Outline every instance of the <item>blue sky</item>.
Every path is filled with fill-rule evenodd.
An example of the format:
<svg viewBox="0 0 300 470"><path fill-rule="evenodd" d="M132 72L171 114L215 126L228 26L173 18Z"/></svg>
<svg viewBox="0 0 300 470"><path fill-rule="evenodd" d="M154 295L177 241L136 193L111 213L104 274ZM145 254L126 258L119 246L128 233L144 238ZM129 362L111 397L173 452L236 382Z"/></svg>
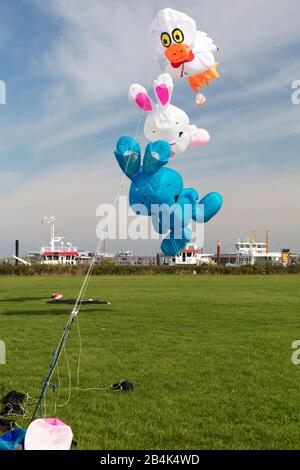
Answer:
<svg viewBox="0 0 300 470"><path fill-rule="evenodd" d="M127 102L127 89L134 82L146 84L160 74L148 41L148 27L159 8L169 7L186 12L196 20L199 29L208 32L220 49L217 56L222 77L206 90L207 103L201 111L195 106L193 93L185 82L176 81L173 102L189 113L192 122L209 130L212 139L208 147L189 151L174 158L170 166L182 172L186 186L194 186L201 196L214 189L222 193L224 200L223 212L206 226L206 251L214 250L217 240L222 240L224 249L229 249L238 237L248 236L254 228L262 238L266 228L270 229L273 249L283 246L300 252L299 185L299 162L300 106L291 104L292 82L300 78L300 42L298 4L297 0L206 0L200 1L182 0L129 0L125 1L80 0L2 0L0 6L0 79L7 83L7 104L0 107L0 218L1 222L0 257L12 254L14 238L20 238L23 253L28 249L38 249L47 239L47 230L39 221L45 215L56 214L58 230L81 247L92 249L96 246L96 207L102 202L111 202L119 189L121 174L113 155L116 139L123 134L135 134L139 113ZM158 250L159 243L128 242L111 243L111 249L128 248L149 254ZM145 143L141 130L139 140Z"/></svg>

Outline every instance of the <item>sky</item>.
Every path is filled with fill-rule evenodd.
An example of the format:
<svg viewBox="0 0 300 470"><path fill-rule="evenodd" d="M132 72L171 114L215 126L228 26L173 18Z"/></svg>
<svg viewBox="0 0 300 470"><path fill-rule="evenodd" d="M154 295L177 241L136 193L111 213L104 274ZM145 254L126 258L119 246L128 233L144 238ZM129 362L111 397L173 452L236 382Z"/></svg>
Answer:
<svg viewBox="0 0 300 470"><path fill-rule="evenodd" d="M0 106L0 257L10 256L14 250L14 239L21 239L21 255L28 250L37 250L48 241L48 228L41 224L42 216L56 215L58 232L82 249L94 250L97 244L96 232L98 204L112 202L120 190L122 195L128 192L128 182L120 189L122 175L113 155L117 139L124 134L136 135L140 113L128 102L127 91L131 83L150 84L161 73L148 40L148 27L159 9L167 7L186 12L196 20L198 29L207 32L219 47L217 55L221 77L205 90L207 101L203 109L196 108L193 92L184 80L176 80L172 102L187 112L192 123L209 130L211 143L203 149L191 149L173 159L169 166L182 173L186 187L195 187L201 197L211 191L219 191L224 199L224 208L205 228L205 251L214 252L218 240L222 241L224 251L232 250L236 240L250 235L254 229L262 240L267 228L270 232L271 246L274 250L284 246L300 253L299 181L300 167L299 148L300 126L300 106L292 103L292 83L300 78L300 61L299 2L295 0L168 0L46 0L0 0L0 79L6 83L6 104ZM137 254L151 255L159 250L159 241L117 241L109 243L108 250L131 249ZM146 143L141 125L136 136L142 146Z"/></svg>

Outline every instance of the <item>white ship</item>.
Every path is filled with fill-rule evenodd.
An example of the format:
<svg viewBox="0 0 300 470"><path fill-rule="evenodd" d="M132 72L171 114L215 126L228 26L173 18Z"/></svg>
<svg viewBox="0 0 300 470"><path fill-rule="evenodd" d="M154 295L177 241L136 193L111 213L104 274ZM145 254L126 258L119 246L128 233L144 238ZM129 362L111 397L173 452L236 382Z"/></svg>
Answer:
<svg viewBox="0 0 300 470"><path fill-rule="evenodd" d="M290 261L290 250L286 249L277 252L269 250L269 232L266 233L266 240L263 242L257 242L256 232L253 232L251 238L247 238L244 240L239 239L235 244L236 252L229 254L221 254L221 245L218 241L218 251L217 255L203 253L196 245L190 244L180 253L171 259L171 265L190 265L213 264L221 264L229 266L236 266L236 267L245 265L266 264L270 263L279 265L288 265Z"/></svg>
<svg viewBox="0 0 300 470"><path fill-rule="evenodd" d="M196 244L188 244L184 250L174 257L172 257L171 265L191 265L214 264L214 254L205 254L200 250Z"/></svg>
<svg viewBox="0 0 300 470"><path fill-rule="evenodd" d="M251 239L249 238L243 241L239 239L236 244L237 253L236 262L235 264L238 266L246 265L265 264L269 263L276 264L281 264L283 257L283 252L273 252L269 251L269 243L267 239L265 242L257 242L256 239Z"/></svg>
<svg viewBox="0 0 300 470"><path fill-rule="evenodd" d="M55 234L55 217L51 216L52 217L44 217L42 222L46 223L50 225L50 240L48 246L41 247L40 254L42 258L41 263L44 264L66 264L73 265L77 264L78 259L79 255L78 249L69 242L65 242L65 237L57 236Z"/></svg>

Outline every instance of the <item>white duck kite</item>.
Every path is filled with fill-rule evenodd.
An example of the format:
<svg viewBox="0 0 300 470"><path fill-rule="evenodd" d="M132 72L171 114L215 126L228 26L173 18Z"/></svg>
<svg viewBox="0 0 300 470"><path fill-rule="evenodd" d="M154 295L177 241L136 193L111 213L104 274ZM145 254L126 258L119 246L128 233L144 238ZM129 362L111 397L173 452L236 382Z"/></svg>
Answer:
<svg viewBox="0 0 300 470"><path fill-rule="evenodd" d="M150 41L158 56L161 67L163 71L170 74L174 78L187 78L193 90L198 94L199 87L209 86L212 80L219 77L217 70L217 64L213 54L217 49L212 39L204 32L197 31L196 22L186 14L172 9L167 8L159 11L154 20L150 28Z"/></svg>

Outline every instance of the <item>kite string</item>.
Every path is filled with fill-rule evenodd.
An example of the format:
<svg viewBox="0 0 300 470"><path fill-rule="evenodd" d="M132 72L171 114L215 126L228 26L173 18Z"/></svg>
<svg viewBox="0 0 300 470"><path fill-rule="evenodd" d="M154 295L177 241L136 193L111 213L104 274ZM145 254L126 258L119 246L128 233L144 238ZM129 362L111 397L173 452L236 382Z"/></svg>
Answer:
<svg viewBox="0 0 300 470"><path fill-rule="evenodd" d="M106 231L110 222L112 215L112 210L109 215L107 224L103 229L93 257L81 288L74 307L73 311L78 315L80 311L82 304L89 282L94 266L98 257L98 254L102 243L105 239L106 235ZM122 191L126 177L126 174L130 160L129 158L126 165L125 171L122 177L120 186L113 203L113 207L116 208L117 203ZM134 142L139 134L141 125L143 120L144 112L143 109L140 113L137 127L135 133L134 139L130 153L133 151ZM152 76L153 67L152 65L147 86L147 91L149 88L150 81Z"/></svg>
<svg viewBox="0 0 300 470"><path fill-rule="evenodd" d="M102 231L100 239L98 245L87 274L80 291L75 307L77 311L79 313L91 276L97 257L98 252L101 247L101 243L105 241L102 239L102 235L106 236L106 229L109 225L113 210L109 215L107 224ZM80 369L82 346L82 342L78 314L76 316L78 333L79 341L79 351L77 369L77 388L79 388L80 378ZM127 168L130 161L130 159L128 159L125 171L120 184L119 190L114 200L113 207L115 208L123 188L126 177ZM135 132L134 141L135 141L140 131L140 129L145 113L144 109L140 111L137 127ZM153 74L154 64L155 60L153 58L146 88L147 92L149 92L151 82L153 78ZM134 143L131 149L132 153Z"/></svg>
<svg viewBox="0 0 300 470"><path fill-rule="evenodd" d="M78 317L81 308L85 293L87 289L92 272L94 266L103 240L103 234L105 237L105 227L102 232L97 247L81 288L74 307L69 318L67 325L64 331L63 336L61 340L62 344L61 348L57 355L55 364L50 374L48 384L49 385L51 378L56 367L59 362L62 352L65 351L65 345L68 338L73 320ZM113 206L115 207L118 199L121 193L124 183L125 177L123 176L119 190L115 198ZM69 396L66 404L69 403L71 396L71 375L69 370ZM44 416L47 416L46 401L47 388L46 390L44 400ZM142 118L140 115L139 123L135 135L135 139L138 133ZM80 369L80 355L78 358L79 364L77 369ZM128 166L129 158L127 164Z"/></svg>
<svg viewBox="0 0 300 470"><path fill-rule="evenodd" d="M78 351L77 372L77 381L76 385L75 390L82 391L90 391L94 390L101 391L105 391L111 389L111 386L105 387L98 387L84 388L80 388L80 361L82 350L82 339L80 327L79 317L77 315L76 319L78 334L79 349Z"/></svg>
<svg viewBox="0 0 300 470"><path fill-rule="evenodd" d="M92 390L106 390L111 387L86 389L79 389L80 377L80 369L82 345L78 315L80 312L83 300L88 287L89 283L98 255L100 249L105 239L107 230L113 211L111 211L106 225L103 229L93 257L81 287L69 320L66 328L70 327L65 338L61 349L57 357L57 360L49 379L49 381L60 359L62 352L65 351L65 344L70 332L70 328L75 317L77 320L78 331L80 336L80 338L77 371L77 385L76 389L85 391ZM124 175L122 177L121 182L113 203L113 207L116 208L117 203L123 189L126 178L126 173L130 159L128 159ZM140 131L141 126L144 117L145 111L141 110L134 137L134 141L135 141ZM153 65L155 61L153 58L146 90L149 91L150 83L153 78ZM72 385L71 380L71 373L69 369L69 395L66 404L70 402ZM132 152L134 143L133 144L130 152ZM46 414L46 405L45 407L45 416Z"/></svg>
<svg viewBox="0 0 300 470"><path fill-rule="evenodd" d="M101 246L102 241L101 236L95 252L88 271L82 285L77 299L73 311L76 311L76 315L78 315L80 311L83 299L86 292L93 269L97 258L97 254ZM121 184L118 192L114 200L113 207L116 208L116 205L119 198L125 182L127 169L130 159L128 159L125 171L123 176L121 180ZM156 59L152 59L151 66L149 74L146 89L149 93L150 83L153 78L154 63L156 62ZM135 141L140 130L140 128L145 112L144 110L141 110L137 126L135 133L134 140ZM102 235L106 233L106 228L109 224L112 213L111 210L106 226L102 231ZM159 11L160 9L160 0L157 0L157 5ZM159 26L161 31L160 20L158 15ZM133 144L131 150L132 153L134 142Z"/></svg>
<svg viewBox="0 0 300 470"><path fill-rule="evenodd" d="M102 240L104 242L106 234L106 230L108 227L112 214L112 210L109 215L107 224L102 231L101 236L92 260L90 264L89 269L82 285L77 299L73 311L76 311L76 315L78 315L80 311L85 294L88 287L89 282L95 263L97 259L99 250L101 247ZM130 159L128 159L127 163L121 182L118 192L114 200L113 207L116 208L116 205L122 191L126 177L127 170ZM130 153L132 152L134 144L138 134L139 134L142 121L145 114L145 110L141 110L137 126L135 133L134 139ZM153 64L157 61L154 59L152 59L150 71L146 88L147 92L149 92L150 84L153 78L153 71L154 67ZM162 30L159 15L158 19L160 31L162 34ZM160 0L157 0L158 12L160 9ZM102 234L104 234L103 240L102 238Z"/></svg>
<svg viewBox="0 0 300 470"><path fill-rule="evenodd" d="M50 380L57 365L59 361L69 335L73 321L78 315L80 311L84 297L85 293L87 289L92 272L98 256L98 253L101 247L101 244L104 239L105 233L112 214L110 214L108 222L104 228L101 233L100 239L97 245L96 250L93 257L81 287L73 309L72 310L67 324L65 328L57 350L57 354L55 358L54 365L51 369L48 380L46 390L50 384ZM114 201L113 206L116 207L117 202L123 188L126 175L123 175L120 187ZM138 125L135 134L135 140L136 138L142 121L143 113L140 113ZM126 170L130 160L128 159ZM45 407L45 417L46 415L46 405ZM45 399L47 391L45 393ZM131 150L133 150L133 146Z"/></svg>
<svg viewBox="0 0 300 470"><path fill-rule="evenodd" d="M78 314L76 315L78 335L79 345L78 355L77 372L77 382L76 389L84 391L93 390L105 390L108 388L97 388L81 389L79 388L80 382L80 370L82 347L82 340L79 319ZM94 265L96 260L96 256L97 252L100 247L102 241L100 238L95 255L93 259L89 270L83 284L81 291L82 295L80 303L76 301L76 309L80 305L78 312L79 313L82 303L85 294L87 289ZM124 183L126 176L127 167L130 160L128 160L124 174L122 178L120 187L114 201L113 207L116 208L116 205L122 190L124 186ZM150 84L153 78L153 65L156 59L153 59L151 65L150 71L146 88L147 92L149 92ZM141 123L145 112L142 110L139 115L139 119L135 134L134 141L139 133ZM102 233L106 232L106 228L109 224L111 215L110 213L107 225L103 230ZM160 0L157 0L158 12L160 9ZM162 32L159 15L158 20L159 24L160 32ZM132 146L131 153L133 149Z"/></svg>

